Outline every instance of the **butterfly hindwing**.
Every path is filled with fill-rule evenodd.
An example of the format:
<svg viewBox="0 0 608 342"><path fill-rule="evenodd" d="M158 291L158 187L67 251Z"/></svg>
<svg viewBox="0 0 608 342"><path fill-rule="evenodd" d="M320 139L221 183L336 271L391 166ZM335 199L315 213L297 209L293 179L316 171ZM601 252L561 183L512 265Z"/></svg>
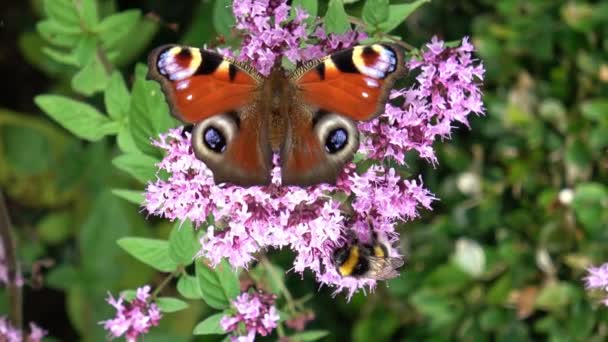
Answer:
<svg viewBox="0 0 608 342"><path fill-rule="evenodd" d="M295 84L301 103L289 114L290 118L287 137L281 153L283 184L308 185L324 182L334 183L344 164L351 160L359 145L359 133L355 121L370 120L383 112L388 94L396 79L405 73L404 59L402 50L396 46L388 44L376 44L346 49L308 64L292 73L291 78Z"/></svg>
<svg viewBox="0 0 608 342"><path fill-rule="evenodd" d="M335 183L337 175L342 170L344 163L351 160L359 144L359 135L355 124L352 120L340 115L323 111L314 112L304 106L295 106L289 116L289 125L286 138L281 151L281 157L282 185L298 185L303 186L321 183Z"/></svg>
<svg viewBox="0 0 608 342"><path fill-rule="evenodd" d="M196 124L193 130L193 148L197 158L201 159L213 172L215 183L227 181L242 185L266 184L270 182L270 172L272 152L268 142L267 131L263 115L256 104L261 78L255 71L215 52L190 47L175 45L167 45L155 49L149 56L149 78L159 81L170 107L172 115L184 122Z"/></svg>

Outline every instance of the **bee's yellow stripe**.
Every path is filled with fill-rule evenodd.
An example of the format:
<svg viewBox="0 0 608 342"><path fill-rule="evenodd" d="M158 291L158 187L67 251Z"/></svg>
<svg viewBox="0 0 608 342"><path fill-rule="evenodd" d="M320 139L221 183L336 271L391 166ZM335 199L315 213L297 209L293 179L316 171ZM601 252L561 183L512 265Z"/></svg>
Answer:
<svg viewBox="0 0 608 342"><path fill-rule="evenodd" d="M359 260L359 254L360 254L358 246L353 246L349 251L349 255L347 259L345 261L339 268L339 272L342 276L346 276L351 275Z"/></svg>
<svg viewBox="0 0 608 342"><path fill-rule="evenodd" d="M375 244L373 248L374 256L379 257L381 258L386 257L385 252L381 245L377 244Z"/></svg>

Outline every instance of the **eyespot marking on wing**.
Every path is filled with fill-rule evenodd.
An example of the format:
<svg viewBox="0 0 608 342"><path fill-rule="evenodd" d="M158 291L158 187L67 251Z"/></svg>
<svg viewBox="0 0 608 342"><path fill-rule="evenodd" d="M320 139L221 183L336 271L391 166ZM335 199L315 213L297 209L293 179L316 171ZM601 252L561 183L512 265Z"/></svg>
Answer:
<svg viewBox="0 0 608 342"><path fill-rule="evenodd" d="M375 45L363 46L357 46L353 48L352 59L353 63L359 72L373 79L383 79L396 70L397 66L397 57L394 51L389 48L379 44L373 44ZM367 82L370 79L366 79Z"/></svg>
<svg viewBox="0 0 608 342"><path fill-rule="evenodd" d="M160 53L157 64L158 72L173 81L179 81L190 77L197 72L202 63L202 57L200 51L197 49L193 49L186 47L174 46Z"/></svg>

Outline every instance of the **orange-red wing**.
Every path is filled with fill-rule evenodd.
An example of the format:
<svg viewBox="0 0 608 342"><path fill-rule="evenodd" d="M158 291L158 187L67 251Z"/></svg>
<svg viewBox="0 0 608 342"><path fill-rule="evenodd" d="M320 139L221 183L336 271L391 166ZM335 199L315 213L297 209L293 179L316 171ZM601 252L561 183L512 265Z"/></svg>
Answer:
<svg viewBox="0 0 608 342"><path fill-rule="evenodd" d="M369 120L382 113L390 90L396 79L405 73L404 59L402 50L398 46L387 44L376 44L365 46L358 46L338 52L306 66L301 70L296 70L294 79L305 102L313 108L341 114L357 121Z"/></svg>
<svg viewBox="0 0 608 342"><path fill-rule="evenodd" d="M213 115L225 112L237 110L251 103L255 92L261 79L259 75L252 70L214 52L195 48L175 45L166 45L158 48L151 52L148 59L149 67L149 78L159 81L174 116L184 122L189 123L199 122Z"/></svg>
<svg viewBox="0 0 608 342"><path fill-rule="evenodd" d="M339 114L326 112L310 112L308 108L295 106L290 114L288 132L281 151L282 185L295 185L304 186L322 183L334 184L345 163L351 160L359 145L359 136L355 122ZM330 136L337 131L342 131L342 142L337 149L334 143L327 142L332 140Z"/></svg>

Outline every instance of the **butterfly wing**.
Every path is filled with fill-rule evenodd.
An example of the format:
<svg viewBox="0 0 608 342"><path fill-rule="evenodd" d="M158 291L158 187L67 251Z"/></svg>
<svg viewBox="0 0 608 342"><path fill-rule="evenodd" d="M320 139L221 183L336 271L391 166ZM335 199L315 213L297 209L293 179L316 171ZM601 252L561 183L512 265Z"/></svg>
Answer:
<svg viewBox="0 0 608 342"><path fill-rule="evenodd" d="M263 116L255 102L263 78L253 70L215 52L177 45L166 45L153 50L148 58L149 68L148 77L159 82L174 116L183 122L197 124L193 130L193 147L195 154L213 171L215 183L227 181L242 185L268 184L270 180L270 173L272 153L267 136L267 126L263 124Z"/></svg>
<svg viewBox="0 0 608 342"><path fill-rule="evenodd" d="M397 78L405 74L404 56L402 50L397 46L389 44L364 45L343 50L319 60L313 61L296 70L291 77L296 86L302 104L292 111L285 145L281 152L283 184L309 185L322 182L335 183L336 178L345 163L351 160L359 145L359 134L355 121L363 121L372 119L384 111L389 92Z"/></svg>

